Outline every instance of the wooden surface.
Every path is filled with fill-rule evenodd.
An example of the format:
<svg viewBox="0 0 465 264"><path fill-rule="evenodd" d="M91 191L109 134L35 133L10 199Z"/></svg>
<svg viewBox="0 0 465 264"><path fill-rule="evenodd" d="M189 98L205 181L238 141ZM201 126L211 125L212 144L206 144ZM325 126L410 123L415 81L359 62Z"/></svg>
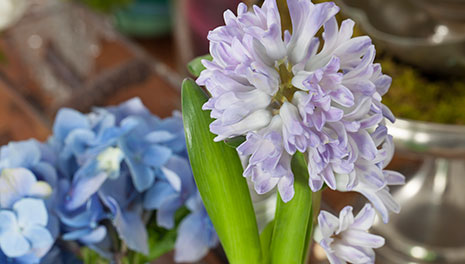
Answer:
<svg viewBox="0 0 465 264"><path fill-rule="evenodd" d="M46 140L56 109L49 106L53 100L53 94L47 94L39 89L37 84L19 61L14 52L7 52L7 62L0 65L0 141L2 145L11 140L24 140L32 137L42 140ZM151 74L144 82L135 83L104 96L93 104L101 106L117 104L136 96L140 97L144 103L153 113L162 117L169 116L173 110L180 108L179 89L168 83L163 76ZM174 54L171 36L157 39L146 40L140 41L150 54L160 56L157 60L162 60L170 68L176 67L169 54ZM113 43L103 43L103 49L95 65L96 72L115 65L131 55L122 53L122 48ZM89 110L88 101L96 99L76 96L74 100L67 105L85 111ZM0 46L4 50L8 50L2 41L0 39Z"/></svg>
<svg viewBox="0 0 465 264"><path fill-rule="evenodd" d="M35 113L33 109L28 105L26 101L16 94L16 92L9 87L2 81L0 81L0 145L4 145L13 140L21 140L31 138L35 138L39 140L45 140L49 134L49 127Z"/></svg>

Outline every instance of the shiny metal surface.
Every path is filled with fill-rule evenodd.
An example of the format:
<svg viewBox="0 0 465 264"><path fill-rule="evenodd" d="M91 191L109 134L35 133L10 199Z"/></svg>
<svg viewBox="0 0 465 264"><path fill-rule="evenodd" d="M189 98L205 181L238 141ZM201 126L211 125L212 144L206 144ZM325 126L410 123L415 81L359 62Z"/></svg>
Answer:
<svg viewBox="0 0 465 264"><path fill-rule="evenodd" d="M401 119L398 119L394 125L389 125L389 133L393 135L396 146L396 151L401 152L414 153L418 155L430 155L439 157L456 158L465 158L465 126L449 125L440 124L417 121Z"/></svg>
<svg viewBox="0 0 465 264"><path fill-rule="evenodd" d="M379 263L465 263L465 126L443 125L438 124L405 120L398 120L395 124L389 126L389 131L394 137L398 155L416 155L424 161L418 170L410 175L406 175L407 181L405 185L392 190L394 199L402 205L402 212L398 215L392 214L389 224L377 223L374 228L374 232L381 234L386 238L386 245L378 251Z"/></svg>
<svg viewBox="0 0 465 264"><path fill-rule="evenodd" d="M456 22L465 22L465 0L411 0L416 4L421 8L422 8L439 20L443 21Z"/></svg>
<svg viewBox="0 0 465 264"><path fill-rule="evenodd" d="M335 0L341 7L343 12L358 23L367 34L371 36L377 47L383 48L402 60L430 72L437 73L461 75L465 70L465 0L448 0L444 1L436 0ZM449 2L453 2L454 6L442 11ZM446 11L451 9L455 12Z"/></svg>

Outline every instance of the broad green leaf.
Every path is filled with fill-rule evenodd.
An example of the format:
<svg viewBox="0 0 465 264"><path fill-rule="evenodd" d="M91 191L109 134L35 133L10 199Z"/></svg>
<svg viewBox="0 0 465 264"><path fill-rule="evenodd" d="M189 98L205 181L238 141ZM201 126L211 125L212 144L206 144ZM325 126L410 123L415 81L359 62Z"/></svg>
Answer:
<svg viewBox="0 0 465 264"><path fill-rule="evenodd" d="M230 264L236 264L261 263L261 249L256 220L246 180L242 175L243 170L237 152L222 142L213 142L214 136L209 130L209 125L212 121L208 111L201 110L202 105L206 102L208 98L201 88L197 86L193 80L187 79L183 81L182 94L182 108L187 147L194 177L208 213L217 232Z"/></svg>
<svg viewBox="0 0 465 264"><path fill-rule="evenodd" d="M225 144L233 148L236 148L243 143L246 139L244 136L239 136L229 139L227 139L223 142L227 143Z"/></svg>
<svg viewBox="0 0 465 264"><path fill-rule="evenodd" d="M274 220L267 224L267 225L260 234L260 240L262 251L263 260L262 264L266 264L270 263L270 250L272 237L274 226Z"/></svg>
<svg viewBox="0 0 465 264"><path fill-rule="evenodd" d="M291 201L284 203L278 193L274 228L271 246L271 263L276 264L301 264L306 255L308 243L308 236L311 231L312 215L312 193L308 185L308 173L306 163L302 153L296 153L292 160L292 170L294 174L295 182L294 181L295 195Z"/></svg>
<svg viewBox="0 0 465 264"><path fill-rule="evenodd" d="M206 54L208 55L201 56L196 58L189 62L187 66L188 70L194 77L198 77L200 74L205 68L201 62L203 59L212 61L212 58L210 54Z"/></svg>

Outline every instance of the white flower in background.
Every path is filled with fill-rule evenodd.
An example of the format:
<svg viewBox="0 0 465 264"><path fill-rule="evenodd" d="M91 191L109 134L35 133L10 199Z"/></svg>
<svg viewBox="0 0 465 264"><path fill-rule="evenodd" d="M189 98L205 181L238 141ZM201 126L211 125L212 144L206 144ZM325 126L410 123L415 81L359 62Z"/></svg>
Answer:
<svg viewBox="0 0 465 264"><path fill-rule="evenodd" d="M31 1L29 0L0 0L0 31L5 29L14 23L18 20L19 20L26 10Z"/></svg>
<svg viewBox="0 0 465 264"><path fill-rule="evenodd" d="M329 261L332 264L340 264L348 262L358 264L374 263L375 259L375 254L373 248L378 248L384 245L385 241L382 237L368 233L368 229L373 225L375 219L376 213L370 204L366 204L362 210L354 217L351 206L347 206L340 211L339 218L325 211L321 211L318 218L318 227L315 231L315 239L325 251Z"/></svg>

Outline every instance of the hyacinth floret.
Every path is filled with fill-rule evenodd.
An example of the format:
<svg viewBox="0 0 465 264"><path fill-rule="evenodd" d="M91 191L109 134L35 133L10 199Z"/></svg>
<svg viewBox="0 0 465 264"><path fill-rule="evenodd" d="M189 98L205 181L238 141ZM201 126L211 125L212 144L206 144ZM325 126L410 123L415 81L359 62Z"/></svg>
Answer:
<svg viewBox="0 0 465 264"><path fill-rule="evenodd" d="M321 211L318 217L318 221L319 225L315 233L315 238L325 251L329 261L332 264L354 263L359 264L374 263L375 259L375 255L374 248L378 248L384 245L385 241L382 237L368 233L369 228L372 226L375 220L376 212L370 204L366 204L356 216L353 215L353 207L347 206L340 211L339 218L326 211Z"/></svg>

